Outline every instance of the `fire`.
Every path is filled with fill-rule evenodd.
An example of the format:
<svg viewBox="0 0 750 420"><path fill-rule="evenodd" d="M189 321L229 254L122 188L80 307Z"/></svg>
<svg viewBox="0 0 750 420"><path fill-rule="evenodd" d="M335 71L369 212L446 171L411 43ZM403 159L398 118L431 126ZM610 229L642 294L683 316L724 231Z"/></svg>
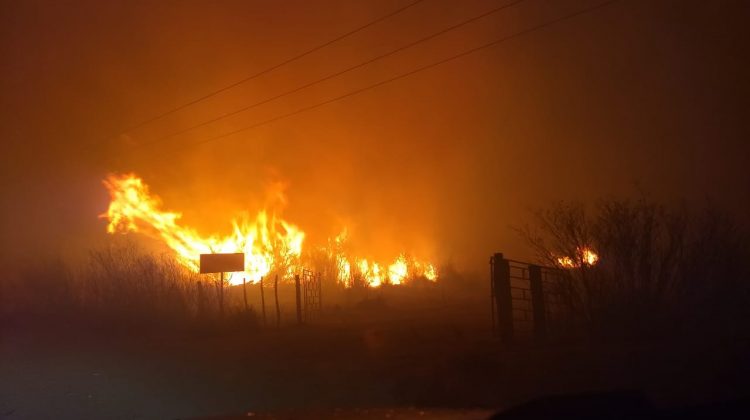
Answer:
<svg viewBox="0 0 750 420"><path fill-rule="evenodd" d="M400 284L411 276L423 277L428 280L432 281L436 280L437 276L436 269L432 264L408 259L403 253L389 267L388 275L391 284Z"/></svg>
<svg viewBox="0 0 750 420"><path fill-rule="evenodd" d="M374 287L387 283L393 285L397 285L402 284L412 279L421 277L434 282L437 278L437 273L435 267L430 263L415 260L409 258L404 254L400 254L390 265L384 265L364 259L360 259L356 261L356 266L359 271L359 275L365 284Z"/></svg>
<svg viewBox="0 0 750 420"><path fill-rule="evenodd" d="M305 234L299 228L264 211L259 212L254 220L244 219L232 221L233 229L232 234L222 238L201 236L193 229L179 225L180 213L162 211L160 199L151 195L148 188L141 179L132 174L119 176L111 175L103 182L111 194L111 203L105 216L109 221L107 228L108 233L142 232L147 235L161 239L176 253L177 259L190 269L197 272L199 255L203 253L223 253L244 252L247 271L243 273L233 273L229 280L231 284L241 284L243 277L255 283L269 273L272 268L285 266L287 270L292 271L297 267Z"/></svg>
<svg viewBox="0 0 750 420"><path fill-rule="evenodd" d="M345 229L331 241L327 249L327 256L335 262L338 281L348 287L358 283L373 287L377 287L386 283L394 285L402 284L412 279L421 277L434 282L437 278L437 272L433 264L411 258L402 253L391 264L384 264L364 258L352 258L344 251L348 237L348 231Z"/></svg>
<svg viewBox="0 0 750 420"><path fill-rule="evenodd" d="M195 229L179 225L180 213L161 210L161 200L150 193L148 186L135 174L109 175L103 182L110 194L111 200L108 211L100 217L108 219L107 232L111 234L137 232L159 239L175 252L177 259L190 270L198 272L199 268L199 255L205 253L230 253L241 252L245 254L245 273L231 273L229 280L230 284L241 284L244 279L255 283L274 270L287 279L300 272L302 267L305 234L298 226L262 209L253 220L246 216L232 222L232 233L224 237L200 236ZM337 281L347 287L353 286L355 275L372 288L386 283L400 284L413 277L423 277L433 282L438 277L434 266L430 263L408 259L403 253L390 265L384 265L362 258L349 257L343 250L347 235L346 228L340 235L329 241L328 256L335 264Z"/></svg>
<svg viewBox="0 0 750 420"><path fill-rule="evenodd" d="M583 247L581 248L577 248L577 254L575 257L565 256L557 258L557 263L561 266L565 268L574 268L582 266L591 266L595 265L599 261L599 256L591 248L587 247Z"/></svg>
<svg viewBox="0 0 750 420"><path fill-rule="evenodd" d="M408 270L405 257L402 254L394 263L389 266L388 274L391 284L399 284L403 281L407 274Z"/></svg>
<svg viewBox="0 0 750 420"><path fill-rule="evenodd" d="M358 263L359 270L362 276L365 280L368 285L375 287L380 286L383 282L383 278L379 264L374 262L370 263L365 259L361 259Z"/></svg>

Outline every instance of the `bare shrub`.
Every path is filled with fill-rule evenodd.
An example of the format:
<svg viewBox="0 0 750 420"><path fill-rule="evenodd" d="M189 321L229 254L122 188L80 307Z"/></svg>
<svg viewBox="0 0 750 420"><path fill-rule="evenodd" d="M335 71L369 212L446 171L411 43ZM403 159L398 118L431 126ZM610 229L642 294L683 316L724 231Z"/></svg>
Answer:
<svg viewBox="0 0 750 420"><path fill-rule="evenodd" d="M535 222L520 229L520 233L535 250L542 265L559 267L563 273L554 288L570 317L577 319L596 334L609 335L660 333L666 329L690 328L723 322L728 314L745 308L748 295L747 237L728 218L708 210L692 212L685 207L667 207L642 198L637 200L603 200L590 209L579 203L558 203L549 208L535 213ZM579 250L591 247L600 257L595 265L587 264ZM574 261L575 268L562 268L559 258L567 255Z"/></svg>
<svg viewBox="0 0 750 420"><path fill-rule="evenodd" d="M108 327L166 328L177 329L199 327L223 327L241 324L245 326L256 323L253 311L245 311L240 296L226 292L225 317L219 313L218 283L216 279L203 277L189 271L173 257L145 252L132 242L114 244L91 250L85 264L72 270L60 261L55 261L34 270L26 270L12 286L3 288L10 293L4 297L13 304L9 315L18 319L27 318L31 315L51 315L55 317L47 321L63 320Z"/></svg>

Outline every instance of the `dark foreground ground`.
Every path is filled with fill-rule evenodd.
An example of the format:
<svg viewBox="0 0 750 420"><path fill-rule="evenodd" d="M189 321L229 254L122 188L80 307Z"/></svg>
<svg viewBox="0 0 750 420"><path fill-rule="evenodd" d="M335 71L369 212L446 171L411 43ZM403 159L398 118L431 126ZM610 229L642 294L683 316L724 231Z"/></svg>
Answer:
<svg viewBox="0 0 750 420"><path fill-rule="evenodd" d="M485 324L470 325L393 319L359 320L341 313L347 321L314 326L217 333L143 333L81 330L70 327L43 328L16 323L3 326L0 347L0 417L11 419L36 418L89 418L162 419L221 416L251 416L263 418L304 418L307 413L317 418L488 418L493 412L544 395L621 390L637 390L660 407L680 407L744 397L750 393L750 341L742 339L700 338L633 343L504 346L490 338Z"/></svg>

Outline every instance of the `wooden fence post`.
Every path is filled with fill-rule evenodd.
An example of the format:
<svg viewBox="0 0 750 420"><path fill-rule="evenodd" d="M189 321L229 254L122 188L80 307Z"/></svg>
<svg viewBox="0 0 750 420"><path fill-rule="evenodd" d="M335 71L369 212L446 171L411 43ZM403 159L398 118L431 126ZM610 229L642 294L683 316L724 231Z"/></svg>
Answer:
<svg viewBox="0 0 750 420"><path fill-rule="evenodd" d="M321 312L323 307L322 302L322 275L320 272L317 274L318 282L317 280L318 292L318 305Z"/></svg>
<svg viewBox="0 0 750 420"><path fill-rule="evenodd" d="M275 296L276 318L276 327L279 328L280 324L280 310L278 296L278 274L276 274L274 280L274 292Z"/></svg>
<svg viewBox="0 0 750 420"><path fill-rule="evenodd" d="M497 326L497 332L502 342L511 343L513 339L513 320L512 301L510 285L510 266L508 261L504 259L502 253L496 253L493 258L492 267L492 284L494 292Z"/></svg>
<svg viewBox="0 0 750 420"><path fill-rule="evenodd" d="M529 273L530 287L533 315L533 325L535 338L539 340L544 340L547 334L546 313L542 276L542 270L540 266L536 265L529 265Z"/></svg>
<svg viewBox="0 0 750 420"><path fill-rule="evenodd" d="M218 284L219 288L219 298L220 316L223 317L224 315L224 272L220 272L220 279Z"/></svg>
<svg viewBox="0 0 750 420"><path fill-rule="evenodd" d="M492 332L493 336L498 336L495 303L495 291L494 268L494 263L495 259L492 255L489 262L490 268L490 298L491 308L490 306Z"/></svg>
<svg viewBox="0 0 750 420"><path fill-rule="evenodd" d="M264 295L263 281L263 277L261 277L259 282L260 288L261 301L262 311L263 325L266 326L266 313Z"/></svg>
<svg viewBox="0 0 750 420"><path fill-rule="evenodd" d="M243 293L244 309L246 314L248 311L247 293L246 290L246 279L247 278L243 277Z"/></svg>

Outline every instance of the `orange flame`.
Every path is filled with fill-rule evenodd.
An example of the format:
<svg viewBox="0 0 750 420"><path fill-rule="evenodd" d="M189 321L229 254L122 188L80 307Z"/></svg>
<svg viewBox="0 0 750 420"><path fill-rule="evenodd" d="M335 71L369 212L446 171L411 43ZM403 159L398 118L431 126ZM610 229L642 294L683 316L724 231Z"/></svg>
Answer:
<svg viewBox="0 0 750 420"><path fill-rule="evenodd" d="M101 216L110 220L106 230L110 233L141 232L150 236L160 238L176 253L178 260L193 271L198 271L199 255L203 253L225 253L244 252L246 272L232 274L229 280L230 284L241 284L243 276L256 283L274 267L285 265L292 271L298 263L305 234L299 228L273 215L269 217L265 211L259 212L254 221L243 219L233 221L233 234L222 238L212 237L202 237L193 229L179 225L180 213L160 211L161 203L157 197L150 195L148 188L141 179L132 174L118 176L113 174L103 182L111 194L111 201L107 213Z"/></svg>
<svg viewBox="0 0 750 420"><path fill-rule="evenodd" d="M111 201L107 212L99 217L108 219L107 233L139 232L161 240L174 251L179 261L192 271L199 271L199 255L206 253L230 253L241 252L245 254L245 273L231 273L229 280L230 284L241 284L244 278L252 282L257 282L273 270L278 270L288 278L301 270L301 258L305 233L298 227L264 210L259 212L253 221L246 217L232 222L233 233L224 237L202 237L193 229L179 225L180 213L161 210L162 204L158 197L151 195L148 188L135 174L109 175L103 182L110 194ZM335 249L329 249L328 256L335 261L337 281L346 287L352 286L355 266L367 286L377 287L385 283L400 284L410 278L421 276L431 281L437 280L437 274L433 264L414 260L409 262L403 253L391 264L386 266L366 259L349 257L341 249L347 237L346 229L334 239ZM387 271L380 267L388 267Z"/></svg>
<svg viewBox="0 0 750 420"><path fill-rule="evenodd" d="M561 267L568 268L574 268L582 266L593 266L598 262L599 258L598 254L588 247L576 248L576 255L574 257L566 256L558 257L557 262Z"/></svg>

